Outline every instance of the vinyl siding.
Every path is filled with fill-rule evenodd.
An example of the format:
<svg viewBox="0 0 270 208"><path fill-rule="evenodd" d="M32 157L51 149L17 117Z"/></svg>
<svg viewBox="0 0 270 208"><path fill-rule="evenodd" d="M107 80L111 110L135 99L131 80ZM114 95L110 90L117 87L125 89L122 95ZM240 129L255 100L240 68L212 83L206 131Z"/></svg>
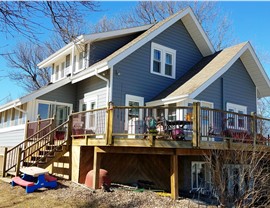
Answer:
<svg viewBox="0 0 270 208"><path fill-rule="evenodd" d="M142 32L134 34L107 40L99 41L91 43L90 47L90 51L89 64L90 66L95 63L105 58L121 47L123 46L138 36Z"/></svg>
<svg viewBox="0 0 270 208"><path fill-rule="evenodd" d="M21 126L12 127L8 128L0 129L0 146L12 147L16 145L24 140L24 133L25 125L19 125Z"/></svg>
<svg viewBox="0 0 270 208"><path fill-rule="evenodd" d="M214 108L226 110L226 103L232 103L247 106L247 113L256 112L256 87L246 69L239 58L230 68L230 69L201 93L194 99L208 101L214 103Z"/></svg>
<svg viewBox="0 0 270 208"><path fill-rule="evenodd" d="M37 98L38 99L43 100L54 101L59 102L73 104L73 106L76 102L76 85L68 84L65 85L50 92Z"/></svg>
<svg viewBox="0 0 270 208"><path fill-rule="evenodd" d="M89 99L89 96L92 96L97 98L97 108L106 107L107 105L106 101L107 91L106 82L95 76L92 77L82 81L77 84L77 99L75 111L79 111L79 100L83 99L86 95ZM106 78L108 78L108 74L110 73L107 73Z"/></svg>
<svg viewBox="0 0 270 208"><path fill-rule="evenodd" d="M119 76L114 73L113 88L113 102L117 105L125 105L125 95L128 94L144 97L145 102L149 101L163 90L174 82L203 57L181 21L179 21L173 25L138 49L126 58L114 66L114 71L120 72ZM176 50L176 79L168 78L150 73L151 59L151 42L159 44Z"/></svg>

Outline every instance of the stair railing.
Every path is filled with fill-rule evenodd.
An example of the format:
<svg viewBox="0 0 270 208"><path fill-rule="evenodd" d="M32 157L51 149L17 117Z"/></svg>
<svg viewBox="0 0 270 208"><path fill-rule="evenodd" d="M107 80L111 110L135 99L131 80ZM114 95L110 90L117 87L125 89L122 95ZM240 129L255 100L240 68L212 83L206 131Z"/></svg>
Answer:
<svg viewBox="0 0 270 208"><path fill-rule="evenodd" d="M16 166L18 162L20 159L22 152L22 150L26 148L29 144L30 143L34 141L41 135L45 132L50 132L53 124L53 118L50 118L50 121L48 125L47 125L30 136L23 141L18 144L10 149L5 148L4 153L3 165L3 169L2 173L3 177L5 177L7 172L13 169L15 171Z"/></svg>
<svg viewBox="0 0 270 208"><path fill-rule="evenodd" d="M51 155L54 152L60 149L65 144L67 144L69 139L70 139L70 135L68 133L68 126L69 120L68 120L55 128L39 139L21 151L21 159L17 166L19 170L20 165L25 166L32 166L36 165L40 162L45 160L47 156ZM59 132L63 134L58 134Z"/></svg>

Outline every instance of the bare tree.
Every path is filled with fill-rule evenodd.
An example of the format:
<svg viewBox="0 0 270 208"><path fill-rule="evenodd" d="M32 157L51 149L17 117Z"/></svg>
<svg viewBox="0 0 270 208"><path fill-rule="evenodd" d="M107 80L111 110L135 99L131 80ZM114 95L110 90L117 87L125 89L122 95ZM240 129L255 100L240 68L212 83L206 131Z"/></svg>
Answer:
<svg viewBox="0 0 270 208"><path fill-rule="evenodd" d="M211 167L210 171L212 176L212 188L215 194L218 198L222 207L245 207L270 206L270 197L268 189L270 180L269 179L270 174L269 170L270 154L263 147L259 147L247 149L247 147L243 145L236 150L212 150L210 154L205 156L206 161L208 161Z"/></svg>
<svg viewBox="0 0 270 208"><path fill-rule="evenodd" d="M214 47L218 50L233 44L235 41L232 35L232 30L231 23L227 15L217 6L216 2L210 1L191 1L193 2L185 1L139 1L135 7L125 13L119 15L112 21L106 18L101 21L97 23L96 27L99 28L98 32L109 31L113 25L114 29L126 28L148 24L153 24L164 19L173 14L185 8L190 7L192 8L198 20L213 43Z"/></svg>
<svg viewBox="0 0 270 208"><path fill-rule="evenodd" d="M0 1L0 32L7 34L13 35L15 32L23 35L28 38L32 40L36 38L36 34L40 34L41 28L48 30L44 24L39 21L42 18L49 19L54 27L54 31L58 33L64 42L67 43L71 41L75 37L76 37L79 30L73 27L75 22L78 23L82 23L85 15L90 11L94 11L97 7L97 3L90 1L10 1Z"/></svg>
<svg viewBox="0 0 270 208"><path fill-rule="evenodd" d="M48 68L40 69L36 65L43 60L47 55L46 48L29 42L27 43L21 43L17 44L16 49L3 56L7 59L8 65L12 68L8 73L8 77L16 82L19 86L23 87L26 91L31 92L40 88L47 85L50 80L50 73Z"/></svg>

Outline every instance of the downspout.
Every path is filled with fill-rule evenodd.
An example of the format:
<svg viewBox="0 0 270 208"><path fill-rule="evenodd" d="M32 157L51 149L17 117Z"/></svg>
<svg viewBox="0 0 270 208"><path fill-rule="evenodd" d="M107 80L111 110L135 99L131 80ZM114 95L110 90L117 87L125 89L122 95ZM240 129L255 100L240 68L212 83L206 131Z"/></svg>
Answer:
<svg viewBox="0 0 270 208"><path fill-rule="evenodd" d="M97 69L95 69L95 75L106 82L107 83L106 86L107 90L106 101L107 105L109 101L109 92L110 94L109 89L110 83L109 79L106 78L98 74Z"/></svg>

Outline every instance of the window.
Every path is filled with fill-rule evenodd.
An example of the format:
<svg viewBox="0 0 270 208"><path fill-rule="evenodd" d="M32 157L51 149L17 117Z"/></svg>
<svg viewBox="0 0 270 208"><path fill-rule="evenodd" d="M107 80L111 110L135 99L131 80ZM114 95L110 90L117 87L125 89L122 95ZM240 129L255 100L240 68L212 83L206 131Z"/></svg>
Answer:
<svg viewBox="0 0 270 208"><path fill-rule="evenodd" d="M243 130L243 129L247 129L247 118L243 115L238 115L241 114L246 114L247 112L247 107L245 106L235 104L231 103L227 103L227 111L232 112L227 114L227 124L228 128L238 129Z"/></svg>
<svg viewBox="0 0 270 208"><path fill-rule="evenodd" d="M80 52L79 55L79 69L78 67L79 70L83 68L83 52Z"/></svg>
<svg viewBox="0 0 270 208"><path fill-rule="evenodd" d="M55 80L58 80L59 78L59 65L56 66L55 75Z"/></svg>
<svg viewBox="0 0 270 208"><path fill-rule="evenodd" d="M62 62L61 65L61 78L65 77L64 76L65 62Z"/></svg>
<svg viewBox="0 0 270 208"><path fill-rule="evenodd" d="M70 54L66 56L66 67L69 67L70 65Z"/></svg>
<svg viewBox="0 0 270 208"><path fill-rule="evenodd" d="M210 172L209 163L205 162L192 162L191 173L191 187L192 189L203 188L209 190L210 188Z"/></svg>
<svg viewBox="0 0 270 208"><path fill-rule="evenodd" d="M176 57L176 50L170 48L154 43L152 43L151 48L152 46L151 65L151 73L167 77L171 78L175 78Z"/></svg>

